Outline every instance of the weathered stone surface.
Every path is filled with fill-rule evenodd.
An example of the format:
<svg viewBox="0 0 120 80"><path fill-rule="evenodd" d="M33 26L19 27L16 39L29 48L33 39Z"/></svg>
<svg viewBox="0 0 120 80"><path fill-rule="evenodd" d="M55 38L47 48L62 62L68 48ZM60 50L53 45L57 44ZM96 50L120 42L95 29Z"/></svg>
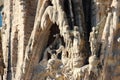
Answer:
<svg viewBox="0 0 120 80"><path fill-rule="evenodd" d="M120 50L120 39L119 41L120 33L120 23L119 19L120 5L119 7L120 1L118 0L32 0L5 0L3 9L2 13L3 19L3 26L1 30L1 34L0 35L2 39L0 39L0 75L1 75L0 79L7 80L119 80L120 78L120 63L119 65L120 58L119 54Z"/></svg>
<svg viewBox="0 0 120 80"><path fill-rule="evenodd" d="M5 0L0 0L0 8L3 4L3 1Z"/></svg>

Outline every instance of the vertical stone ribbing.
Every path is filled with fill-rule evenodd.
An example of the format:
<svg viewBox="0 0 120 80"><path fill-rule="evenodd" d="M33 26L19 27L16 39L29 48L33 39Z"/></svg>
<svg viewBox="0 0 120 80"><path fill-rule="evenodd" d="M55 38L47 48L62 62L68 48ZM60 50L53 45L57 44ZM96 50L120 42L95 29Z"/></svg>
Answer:
<svg viewBox="0 0 120 80"><path fill-rule="evenodd" d="M22 67L24 55L24 29L25 25L24 24L24 18L25 14L24 10L25 12L24 7L24 1L20 0L16 0L15 4L17 9L14 11L17 12L18 16L17 18L15 17L14 19L18 21L17 27L18 33L18 50L16 58L17 57L16 71L15 76L15 80L20 80L22 75L22 68L21 70Z"/></svg>
<svg viewBox="0 0 120 80"><path fill-rule="evenodd" d="M10 48L9 42L10 38L9 40L10 28L10 19L11 15L10 17L11 13L11 0L6 0L8 1L4 1L4 5L7 5L5 6L4 6L3 11L4 15L3 16L3 23L4 25L2 29L2 43L3 47L2 45L3 55L5 66L4 76L3 79L6 80L8 75L11 73L8 69L8 59L9 55L7 54L11 54L9 52L9 46Z"/></svg>

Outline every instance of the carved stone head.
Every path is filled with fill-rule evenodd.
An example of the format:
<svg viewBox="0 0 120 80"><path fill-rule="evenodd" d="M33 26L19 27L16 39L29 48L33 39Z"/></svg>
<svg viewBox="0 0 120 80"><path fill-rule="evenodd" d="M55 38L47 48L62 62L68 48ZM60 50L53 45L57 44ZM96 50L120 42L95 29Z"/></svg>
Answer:
<svg viewBox="0 0 120 80"><path fill-rule="evenodd" d="M96 55L93 55L89 57L89 64L93 65L97 65L99 61Z"/></svg>
<svg viewBox="0 0 120 80"><path fill-rule="evenodd" d="M78 26L74 26L74 31L78 31L79 30Z"/></svg>
<svg viewBox="0 0 120 80"><path fill-rule="evenodd" d="M51 55L51 59L57 59L57 55L55 53Z"/></svg>
<svg viewBox="0 0 120 80"><path fill-rule="evenodd" d="M92 27L92 30L94 33L96 29L94 28L96 27Z"/></svg>

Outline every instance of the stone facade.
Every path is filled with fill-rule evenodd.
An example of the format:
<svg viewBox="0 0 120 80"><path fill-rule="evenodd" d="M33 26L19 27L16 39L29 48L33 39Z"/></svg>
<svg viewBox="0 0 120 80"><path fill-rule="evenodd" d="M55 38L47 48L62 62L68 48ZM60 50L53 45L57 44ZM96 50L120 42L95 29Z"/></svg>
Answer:
<svg viewBox="0 0 120 80"><path fill-rule="evenodd" d="M120 50L119 39L119 19L118 21L120 8L119 4L120 2L119 0L85 0L86 2L85 4L83 0L32 0L34 1L28 0L5 0L3 9L2 13L3 19L3 24L1 32L0 51L1 56L0 59L0 70L1 80L59 80L119 80L120 78L119 64L120 58L119 54ZM86 20L89 19L90 21Z"/></svg>

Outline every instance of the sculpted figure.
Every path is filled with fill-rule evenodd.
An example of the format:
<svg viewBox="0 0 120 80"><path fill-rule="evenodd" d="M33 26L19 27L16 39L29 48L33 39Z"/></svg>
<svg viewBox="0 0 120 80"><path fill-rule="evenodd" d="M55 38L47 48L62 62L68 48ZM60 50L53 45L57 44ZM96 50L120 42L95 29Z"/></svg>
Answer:
<svg viewBox="0 0 120 80"><path fill-rule="evenodd" d="M43 54L43 58L41 62L39 63L43 66L46 67L47 65L48 57L48 53L52 55L52 45L48 46L50 47L47 47Z"/></svg>
<svg viewBox="0 0 120 80"><path fill-rule="evenodd" d="M78 28L78 26L74 26L73 37L73 48L74 52L72 53L79 53L80 40L80 34Z"/></svg>
<svg viewBox="0 0 120 80"><path fill-rule="evenodd" d="M65 47L69 48L73 45L72 44L71 34L69 30L65 32L64 33L64 40L66 44L65 43Z"/></svg>
<svg viewBox="0 0 120 80"><path fill-rule="evenodd" d="M53 42L53 43L50 44L45 50L43 54L43 58L41 62L40 63L44 66L48 65L47 64L48 58L48 52L52 57L53 55L53 53L57 53L56 56L60 53L60 49L59 51L57 50L62 44L62 42L59 34L56 34L52 36L55 37L55 38Z"/></svg>
<svg viewBox="0 0 120 80"><path fill-rule="evenodd" d="M89 69L88 70L89 74L92 72L96 74L98 73L98 69L97 68L99 61L96 55L93 55L89 57Z"/></svg>
<svg viewBox="0 0 120 80"><path fill-rule="evenodd" d="M52 74L49 76L53 76L55 79L59 80L58 79L62 80L63 78L63 76L61 70L61 66L63 65L61 61L62 60L57 59L57 55L56 54L52 54L51 57L52 58L48 60L47 67L47 71L48 71Z"/></svg>
<svg viewBox="0 0 120 80"><path fill-rule="evenodd" d="M52 54L51 57L51 59L49 59L47 65L47 69L51 71L52 72L53 71L57 71L59 69L62 64L62 63L58 58L57 60L57 55L56 54Z"/></svg>
<svg viewBox="0 0 120 80"><path fill-rule="evenodd" d="M97 44L96 35L97 33L94 26L92 29L92 33L91 31L89 40L91 49L92 55L95 55L96 53L96 48Z"/></svg>
<svg viewBox="0 0 120 80"><path fill-rule="evenodd" d="M62 44L62 43L61 39L60 34L56 34L52 36L56 38L55 39L51 45L56 49L57 48L58 49Z"/></svg>

